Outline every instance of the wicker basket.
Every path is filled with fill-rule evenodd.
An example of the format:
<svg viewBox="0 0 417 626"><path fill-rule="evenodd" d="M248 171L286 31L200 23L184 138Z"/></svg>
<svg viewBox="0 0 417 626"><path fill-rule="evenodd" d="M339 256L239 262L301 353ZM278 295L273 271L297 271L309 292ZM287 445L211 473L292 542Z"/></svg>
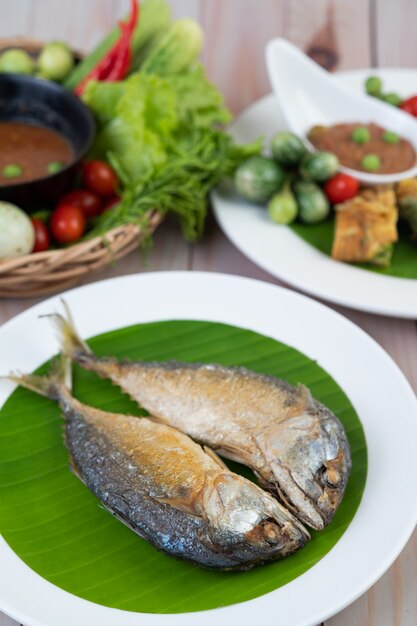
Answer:
<svg viewBox="0 0 417 626"><path fill-rule="evenodd" d="M98 237L63 249L53 250L12 258L0 259L0 298L19 298L39 296L62 290L74 285L90 274L101 269L124 256L140 245L144 235L139 228L133 225L126 225L112 230L107 233L105 239ZM17 38L0 39L0 52L12 47L19 47L25 50L30 54L36 56L42 47L42 42L26 38ZM162 216L156 210L149 213L149 227L146 231L147 235L153 232L162 220ZM80 53L75 53L76 58L81 58Z"/></svg>
<svg viewBox="0 0 417 626"><path fill-rule="evenodd" d="M0 298L11 297L20 298L44 295L65 289L78 283L86 276L106 266L119 259L138 247L143 236L139 228L133 225L126 225L107 232L105 241L100 236L63 249L46 251L14 258L0 259ZM162 220L162 215L155 211L149 216L149 227L145 234L151 234Z"/></svg>

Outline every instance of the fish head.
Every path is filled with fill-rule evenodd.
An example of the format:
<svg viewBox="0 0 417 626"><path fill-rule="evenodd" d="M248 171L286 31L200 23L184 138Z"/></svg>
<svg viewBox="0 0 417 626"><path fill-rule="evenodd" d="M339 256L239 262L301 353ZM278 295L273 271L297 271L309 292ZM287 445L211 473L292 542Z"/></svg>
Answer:
<svg viewBox="0 0 417 626"><path fill-rule="evenodd" d="M249 480L227 471L217 476L206 491L204 506L212 528L211 539L229 545L231 549L237 546L244 546L244 551L258 556L260 560L276 559L291 553L300 548L309 540L309 534L300 522L275 499Z"/></svg>
<svg viewBox="0 0 417 626"><path fill-rule="evenodd" d="M345 432L339 420L325 407L314 401L303 413L287 418L281 422L269 426L255 438L265 460L265 472L260 473L261 481L269 490L276 492L281 502L286 506L302 521L317 530L323 529L331 520L342 499L351 468L350 450Z"/></svg>

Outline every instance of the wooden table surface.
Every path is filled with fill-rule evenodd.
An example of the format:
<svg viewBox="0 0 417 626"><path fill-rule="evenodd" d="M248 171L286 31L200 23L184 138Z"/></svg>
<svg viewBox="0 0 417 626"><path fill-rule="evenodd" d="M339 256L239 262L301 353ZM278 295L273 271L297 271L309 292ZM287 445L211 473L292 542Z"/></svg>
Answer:
<svg viewBox="0 0 417 626"><path fill-rule="evenodd" d="M283 35L321 59L330 69L347 69L372 65L417 66L417 48L414 35L417 12L417 1L410 0L313 0L171 0L174 16L190 15L202 21L206 34L206 47L203 58L211 77L224 91L229 106L236 112L269 90L263 63L263 49L267 40L274 36ZM55 38L65 39L78 49L89 49L128 7L128 0L72 0L68 2L53 0L0 0L0 37L24 34L46 39ZM155 236L155 243L146 267L141 266L139 255L135 251L111 268L93 276L93 280L142 271L177 270L198 270L224 272L252 277L275 284L281 284L242 256L224 236L210 216L203 240L194 246L185 243L176 224L170 220L161 225ZM415 626L417 622L417 531L391 568L371 589L352 605L326 622L326 626ZM366 331L392 356L417 391L417 330L415 322L370 315L331 305ZM24 300L0 300L0 324L36 303L37 299ZM16 622L0 613L0 626L17 626ZM390 494L387 494L387 514L390 514ZM417 92L417 85L410 86L410 92ZM397 507L395 514L402 514Z"/></svg>

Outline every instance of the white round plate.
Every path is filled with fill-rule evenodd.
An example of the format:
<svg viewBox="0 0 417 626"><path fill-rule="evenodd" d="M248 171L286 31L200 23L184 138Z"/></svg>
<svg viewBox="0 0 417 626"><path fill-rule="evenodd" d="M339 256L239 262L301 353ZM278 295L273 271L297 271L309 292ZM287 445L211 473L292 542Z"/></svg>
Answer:
<svg viewBox="0 0 417 626"><path fill-rule="evenodd" d="M256 264L274 276L308 293L332 302L356 309L378 314L417 319L417 280L387 276L335 261L300 238L290 228L273 224L267 214L265 208L245 202L232 191L231 186L218 187L211 195L217 221L226 235L240 251ZM262 135L268 140L277 132L286 128L276 97L272 94L263 98L246 109L231 126L230 131L237 141L244 142L250 141ZM337 75L343 83L358 92L363 92L363 82L371 73L382 77L385 91L394 91L405 96L412 93L417 81L417 70L407 69L369 69L341 73Z"/></svg>
<svg viewBox="0 0 417 626"><path fill-rule="evenodd" d="M210 273L160 272L111 279L69 291L65 297L73 313L82 336L86 337L131 324L168 319L187 319L216 321L247 328L291 345L319 363L341 386L356 409L364 427L368 450L368 476L362 500L354 519L340 540L324 558L302 575L283 587L251 601L204 612L166 615L142 614L112 609L86 601L70 594L49 583L25 565L4 541L0 538L0 608L27 626L150 626L229 626L233 624L248 626L273 619L275 626L314 626L339 611L367 590L387 569L405 545L417 521L417 500L410 497L410 485L417 483L417 459L415 453L417 434L417 401L402 373L381 347L355 325L330 309L306 297L282 288L250 279ZM60 298L54 297L31 308L4 325L0 330L0 373L12 370L31 371L57 352L57 344L49 325L37 317L61 308ZM0 383L0 406L15 386L3 379ZM400 514L392 513L392 495L401 505Z"/></svg>

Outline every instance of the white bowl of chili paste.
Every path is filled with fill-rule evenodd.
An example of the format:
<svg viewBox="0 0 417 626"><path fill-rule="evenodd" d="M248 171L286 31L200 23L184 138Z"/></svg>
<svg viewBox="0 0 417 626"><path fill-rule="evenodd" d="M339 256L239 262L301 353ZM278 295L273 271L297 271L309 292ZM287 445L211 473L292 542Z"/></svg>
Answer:
<svg viewBox="0 0 417 626"><path fill-rule="evenodd" d="M411 116L392 106L368 95L355 93L338 81L289 42L281 39L274 39L268 43L266 50L266 61L271 84L288 128L302 138L309 149L318 149L332 152L339 157L342 171L367 184L378 184L391 183L417 175L417 123Z"/></svg>

